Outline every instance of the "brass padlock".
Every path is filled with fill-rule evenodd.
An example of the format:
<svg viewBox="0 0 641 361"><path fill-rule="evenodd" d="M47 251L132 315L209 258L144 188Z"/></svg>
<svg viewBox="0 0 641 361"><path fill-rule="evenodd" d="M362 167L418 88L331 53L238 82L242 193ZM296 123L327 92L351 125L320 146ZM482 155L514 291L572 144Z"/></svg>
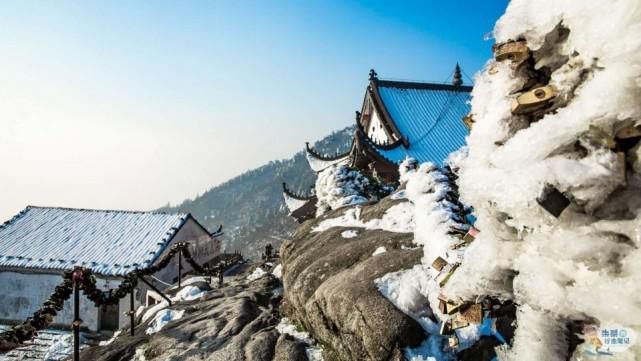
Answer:
<svg viewBox="0 0 641 361"><path fill-rule="evenodd" d="M535 88L516 97L512 103L512 113L517 114L523 114L537 110L547 106L556 95L555 89L551 86L544 86Z"/></svg>
<svg viewBox="0 0 641 361"><path fill-rule="evenodd" d="M443 258L439 257L437 257L433 262L431 267L440 272L448 263Z"/></svg>
<svg viewBox="0 0 641 361"><path fill-rule="evenodd" d="M445 313L449 315L455 314L457 312L464 306L464 303L457 303L452 301L448 301L447 303L446 301L446 308L445 306L446 311Z"/></svg>
<svg viewBox="0 0 641 361"><path fill-rule="evenodd" d="M468 323L477 324L482 322L483 315L482 304L473 304L461 309L457 315L457 320Z"/></svg>
<svg viewBox="0 0 641 361"><path fill-rule="evenodd" d="M451 266L445 275L440 281L439 283L439 287L443 288L448 281L458 267L460 265L456 264L452 266Z"/></svg>
<svg viewBox="0 0 641 361"><path fill-rule="evenodd" d="M461 321L456 319L452 319L451 322L451 329L454 330L465 327L469 326L469 323L467 322Z"/></svg>
<svg viewBox="0 0 641 361"><path fill-rule="evenodd" d="M494 45L493 48L495 56L496 61L503 61L507 60L516 63L520 63L529 58L530 52L525 41L511 41L506 43L498 44Z"/></svg>
<svg viewBox="0 0 641 361"><path fill-rule="evenodd" d="M467 115L462 119L467 128L471 130L474 123L475 122L471 113Z"/></svg>

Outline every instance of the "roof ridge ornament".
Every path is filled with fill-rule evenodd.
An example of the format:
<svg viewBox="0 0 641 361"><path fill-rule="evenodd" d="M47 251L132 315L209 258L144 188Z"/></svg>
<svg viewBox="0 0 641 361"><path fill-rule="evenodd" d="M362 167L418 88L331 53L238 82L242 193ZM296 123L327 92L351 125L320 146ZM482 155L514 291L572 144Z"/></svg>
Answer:
<svg viewBox="0 0 641 361"><path fill-rule="evenodd" d="M372 67L369 72L369 81L373 81L378 80L377 73Z"/></svg>
<svg viewBox="0 0 641 361"><path fill-rule="evenodd" d="M457 61L455 68L452 83L455 87L459 87L463 85L463 81L461 71L461 69Z"/></svg>

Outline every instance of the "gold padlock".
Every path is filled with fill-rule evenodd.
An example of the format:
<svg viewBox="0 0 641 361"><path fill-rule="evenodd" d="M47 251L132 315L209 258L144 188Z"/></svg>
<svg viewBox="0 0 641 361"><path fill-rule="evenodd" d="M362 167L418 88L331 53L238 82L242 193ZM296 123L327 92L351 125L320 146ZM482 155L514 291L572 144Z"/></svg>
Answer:
<svg viewBox="0 0 641 361"><path fill-rule="evenodd" d="M448 263L443 258L439 257L437 257L433 262L431 267L440 272Z"/></svg>
<svg viewBox="0 0 641 361"><path fill-rule="evenodd" d="M522 114L534 111L542 108L549 104L551 100L555 98L556 92L553 87L546 85L547 86L538 87L531 90L520 95L513 100L511 112L515 114Z"/></svg>
<svg viewBox="0 0 641 361"><path fill-rule="evenodd" d="M454 330L465 327L469 326L469 323L467 322L461 321L457 319L452 319L451 322L451 329Z"/></svg>
<svg viewBox="0 0 641 361"><path fill-rule="evenodd" d="M451 266L447 272L444 277L443 276L439 282L439 287L443 288L458 267L460 265L456 264L452 266Z"/></svg>
<svg viewBox="0 0 641 361"><path fill-rule="evenodd" d="M462 119L467 128L471 130L474 123L475 122L471 113L467 115Z"/></svg>
<svg viewBox="0 0 641 361"><path fill-rule="evenodd" d="M483 315L482 304L473 304L461 309L456 317L458 321L470 323L477 324L482 322Z"/></svg>
<svg viewBox="0 0 641 361"><path fill-rule="evenodd" d="M529 58L530 52L525 41L511 41L506 43L498 44L494 45L493 49L494 51L496 61L500 61L500 62L508 60L514 63L520 63Z"/></svg>

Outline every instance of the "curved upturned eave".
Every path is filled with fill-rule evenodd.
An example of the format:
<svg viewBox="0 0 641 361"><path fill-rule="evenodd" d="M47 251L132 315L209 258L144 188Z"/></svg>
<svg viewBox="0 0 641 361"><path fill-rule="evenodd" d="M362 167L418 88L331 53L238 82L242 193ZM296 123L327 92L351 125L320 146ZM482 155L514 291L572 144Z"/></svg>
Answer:
<svg viewBox="0 0 641 361"><path fill-rule="evenodd" d="M398 141L394 143L387 145L378 145L368 137L366 133L360 128L357 132L357 137L360 143L367 148L369 148L371 153L380 161L386 162L391 165L397 165L397 163L384 156L381 152L377 151L380 149L381 150L393 149L401 145Z"/></svg>
<svg viewBox="0 0 641 361"><path fill-rule="evenodd" d="M282 183L283 193L291 198L303 201L308 201L314 198L316 196L312 194L306 195L300 194L293 191L288 188L286 183L284 182Z"/></svg>
<svg viewBox="0 0 641 361"><path fill-rule="evenodd" d="M383 150L390 150L402 145L404 144L402 138L398 138L395 142L384 144L379 143L375 140L369 137L366 130L363 127L360 121L356 122L357 127L357 131L360 131L361 135L373 148Z"/></svg>
<svg viewBox="0 0 641 361"><path fill-rule="evenodd" d="M318 173L334 165L344 163L348 163L351 156L351 150L353 147L353 145L344 153L331 156L322 155L309 146L309 142L306 142L306 158L308 162L310 167L314 172Z"/></svg>
<svg viewBox="0 0 641 361"><path fill-rule="evenodd" d="M397 146L402 144L405 148L409 148L409 142L406 137L402 134L392 118L381 97L378 88L378 84L379 80L375 78L370 81L370 85L367 90L370 92L375 108L379 113L392 131L398 140L390 144L391 148L386 149L391 149ZM367 136L367 137L373 144L377 144L376 143ZM387 145L379 145L382 146L389 146Z"/></svg>
<svg viewBox="0 0 641 361"><path fill-rule="evenodd" d="M317 201L317 197L313 195L306 196L292 192L283 181L283 195L285 203L289 211L289 215L294 217L298 220L306 219L312 216L305 213L307 213L306 209L308 209L312 214L315 213L315 205ZM301 212L306 214L297 214ZM312 207L314 211L312 213Z"/></svg>

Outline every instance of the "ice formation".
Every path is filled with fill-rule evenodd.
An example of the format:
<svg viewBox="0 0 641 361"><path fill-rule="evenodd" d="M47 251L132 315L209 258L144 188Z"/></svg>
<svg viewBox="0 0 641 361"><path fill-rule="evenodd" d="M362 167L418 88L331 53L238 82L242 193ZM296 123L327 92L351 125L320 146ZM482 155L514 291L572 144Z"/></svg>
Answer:
<svg viewBox="0 0 641 361"><path fill-rule="evenodd" d="M440 286L454 270L451 265L459 264L463 256L464 243L457 234L465 234L470 227L466 220L467 209L456 199L457 191L450 169L439 170L433 164L427 163L418 166L413 159L407 159L399 166L401 186L409 202L404 203L412 215L413 223L414 241L423 247L422 263L410 269L388 274L376 280L376 284L380 292L400 310L416 320L429 335L423 344L416 348L409 348L404 351L407 359L417 361L429 360L436 361L455 360L455 353L471 346L480 338L480 324L472 324L454 330L458 344L453 347L447 346L449 336L441 334L441 327L450 317L439 310ZM436 269L433 262L438 258L444 263Z"/></svg>
<svg viewBox="0 0 641 361"><path fill-rule="evenodd" d="M369 186L369 180L359 172L344 165L333 165L320 172L316 181L316 194L318 198L317 209L317 215L321 215L331 209L335 209L347 206L365 203L369 200L365 189Z"/></svg>
<svg viewBox="0 0 641 361"><path fill-rule="evenodd" d="M472 300L482 295L513 301L518 305L516 333L511 348L501 352L501 360L565 360L570 357L579 360L580 354L570 355L568 324L579 321L584 327L618 324L641 333L641 236L639 232L641 203L641 148L638 143L641 110L641 2L634 0L590 1L512 0L494 30L497 43L525 41L530 53L529 60L508 62L490 61L476 79L473 92L472 111L475 123L468 139L467 155L457 159L460 193L463 200L474 207L476 227L482 231L465 253L464 260L445 287L447 296ZM546 109L521 113L511 105L519 95L546 84L557 93ZM615 354L617 360L641 360L641 345L635 345Z"/></svg>
<svg viewBox="0 0 641 361"><path fill-rule="evenodd" d="M318 196L317 209L317 216L320 216L329 210L366 203L370 201L375 201L389 194L394 189L391 186L374 178L366 176L358 170L349 167L343 164L337 164L329 167L320 172L316 181L315 188L317 198Z"/></svg>

